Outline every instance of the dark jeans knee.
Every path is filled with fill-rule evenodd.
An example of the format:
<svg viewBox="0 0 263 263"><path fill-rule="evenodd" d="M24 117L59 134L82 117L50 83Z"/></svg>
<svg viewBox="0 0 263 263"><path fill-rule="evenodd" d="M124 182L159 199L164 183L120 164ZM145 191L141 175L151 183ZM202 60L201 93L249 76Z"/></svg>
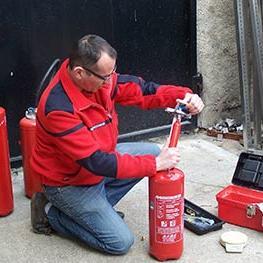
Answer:
<svg viewBox="0 0 263 263"><path fill-rule="evenodd" d="M111 244L106 245L106 249L107 249L109 253L117 255L122 255L127 253L132 245L133 245L134 241L134 237L132 233L130 232L124 235L120 236L116 241L111 243Z"/></svg>

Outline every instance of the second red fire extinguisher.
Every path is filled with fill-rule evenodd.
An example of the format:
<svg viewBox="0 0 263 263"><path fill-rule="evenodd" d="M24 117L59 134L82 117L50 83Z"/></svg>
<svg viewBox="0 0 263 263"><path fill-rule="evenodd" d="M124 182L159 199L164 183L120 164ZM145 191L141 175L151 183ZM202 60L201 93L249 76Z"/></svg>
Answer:
<svg viewBox="0 0 263 263"><path fill-rule="evenodd" d="M9 149L7 131L7 127L5 110L1 107L0 108L0 216L5 216L9 214L13 211L14 206L13 197L13 191L12 187L11 174L9 158L10 157L9 153Z"/></svg>
<svg viewBox="0 0 263 263"><path fill-rule="evenodd" d="M183 237L184 223L183 219L184 207L184 175L182 171L176 168L166 171L159 172L149 180L149 225L150 241L149 252L152 256L161 261L172 259L178 259L181 257L183 250ZM182 105L178 105L175 109L168 109L168 111L173 112L174 116L169 139L169 147L176 147L181 131L181 116L184 115L188 117L188 115L182 111Z"/></svg>
<svg viewBox="0 0 263 263"><path fill-rule="evenodd" d="M35 119L36 115L35 108L29 108L26 112L25 117L20 120L20 125L19 123L20 128L21 150L22 154L23 166L24 179L25 195L30 198L31 198L34 193L37 192L41 192L42 190L41 181L39 175L37 174L31 169L30 164L30 160L32 153L33 148L35 144L35 139L36 121Z"/></svg>
<svg viewBox="0 0 263 263"><path fill-rule="evenodd" d="M43 192L40 176L33 171L30 165L30 160L32 153L33 148L35 144L36 128L36 108L30 107L26 112L25 117L21 119L20 124L20 130L21 146L23 165L24 179L25 195L30 198L32 197L35 192ZM53 77L58 69L60 63L60 59L55 59L45 74L39 85L37 92L36 101L37 106L40 98L46 87L48 83Z"/></svg>

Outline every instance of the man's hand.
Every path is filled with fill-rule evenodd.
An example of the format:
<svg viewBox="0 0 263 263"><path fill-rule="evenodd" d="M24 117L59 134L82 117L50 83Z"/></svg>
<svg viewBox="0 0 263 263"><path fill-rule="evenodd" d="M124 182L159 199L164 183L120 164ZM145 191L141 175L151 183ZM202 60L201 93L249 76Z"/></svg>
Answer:
<svg viewBox="0 0 263 263"><path fill-rule="evenodd" d="M183 100L179 99L177 99L177 103L181 103L185 105L188 109L190 114L193 115L195 115L201 112L204 106L204 104L200 97L196 94L186 93L186 94Z"/></svg>
<svg viewBox="0 0 263 263"><path fill-rule="evenodd" d="M170 169L176 167L176 166L180 159L180 157L178 149L175 147L168 147L168 143L167 145L165 145L161 151L161 153L156 158L156 170L159 171Z"/></svg>

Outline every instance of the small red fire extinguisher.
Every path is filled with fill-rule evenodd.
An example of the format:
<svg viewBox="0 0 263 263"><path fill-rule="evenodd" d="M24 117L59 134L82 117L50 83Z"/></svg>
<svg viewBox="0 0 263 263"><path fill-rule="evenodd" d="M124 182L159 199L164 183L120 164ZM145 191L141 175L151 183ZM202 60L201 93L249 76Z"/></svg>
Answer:
<svg viewBox="0 0 263 263"><path fill-rule="evenodd" d="M183 250L183 239L184 223L183 219L184 209L184 173L180 170L176 168L170 169L172 170L158 172L157 174L149 179L149 227L150 241L149 252L152 256L161 261L172 259L178 259L181 257ZM177 105L175 109L168 108L167 111L174 113L174 116L169 139L169 147L176 147L181 131L181 115L188 117L190 116L183 111L182 105Z"/></svg>
<svg viewBox="0 0 263 263"><path fill-rule="evenodd" d="M30 198L31 198L34 193L37 192L43 192L41 184L40 176L34 172L31 168L30 164L30 160L32 153L33 148L35 144L36 121L35 119L36 117L36 108L35 108L30 107L27 111L26 110L25 117L21 119L19 124L20 128L20 132L21 148L23 165L24 181L25 195Z"/></svg>
<svg viewBox="0 0 263 263"><path fill-rule="evenodd" d="M5 110L1 107L0 108L0 216L5 216L9 214L13 211L14 206L13 197L13 191L12 187L11 174L9 158L10 158L7 131L7 127Z"/></svg>

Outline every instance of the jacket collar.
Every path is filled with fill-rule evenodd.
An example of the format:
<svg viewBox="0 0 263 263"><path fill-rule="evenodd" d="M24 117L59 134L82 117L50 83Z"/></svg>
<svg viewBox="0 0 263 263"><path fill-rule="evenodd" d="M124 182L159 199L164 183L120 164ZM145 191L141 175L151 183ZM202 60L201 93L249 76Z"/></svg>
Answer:
<svg viewBox="0 0 263 263"><path fill-rule="evenodd" d="M111 85L109 84L103 84L103 86L95 93L97 94L88 95L84 95L69 76L68 69L69 59L66 59L61 66L60 70L59 71L59 79L61 80L63 88L74 105L78 110L83 110L91 106L98 106L98 104L103 105L106 109L109 108L109 100L111 100L111 93L112 93L117 82L117 73L113 73Z"/></svg>
<svg viewBox="0 0 263 263"><path fill-rule="evenodd" d="M74 105L78 110L82 110L89 107L90 105L94 103L88 97L84 95L81 91L76 85L70 77L67 68L69 63L69 59L66 59L61 66L60 70L59 71L59 77L62 83L62 85L65 91Z"/></svg>

